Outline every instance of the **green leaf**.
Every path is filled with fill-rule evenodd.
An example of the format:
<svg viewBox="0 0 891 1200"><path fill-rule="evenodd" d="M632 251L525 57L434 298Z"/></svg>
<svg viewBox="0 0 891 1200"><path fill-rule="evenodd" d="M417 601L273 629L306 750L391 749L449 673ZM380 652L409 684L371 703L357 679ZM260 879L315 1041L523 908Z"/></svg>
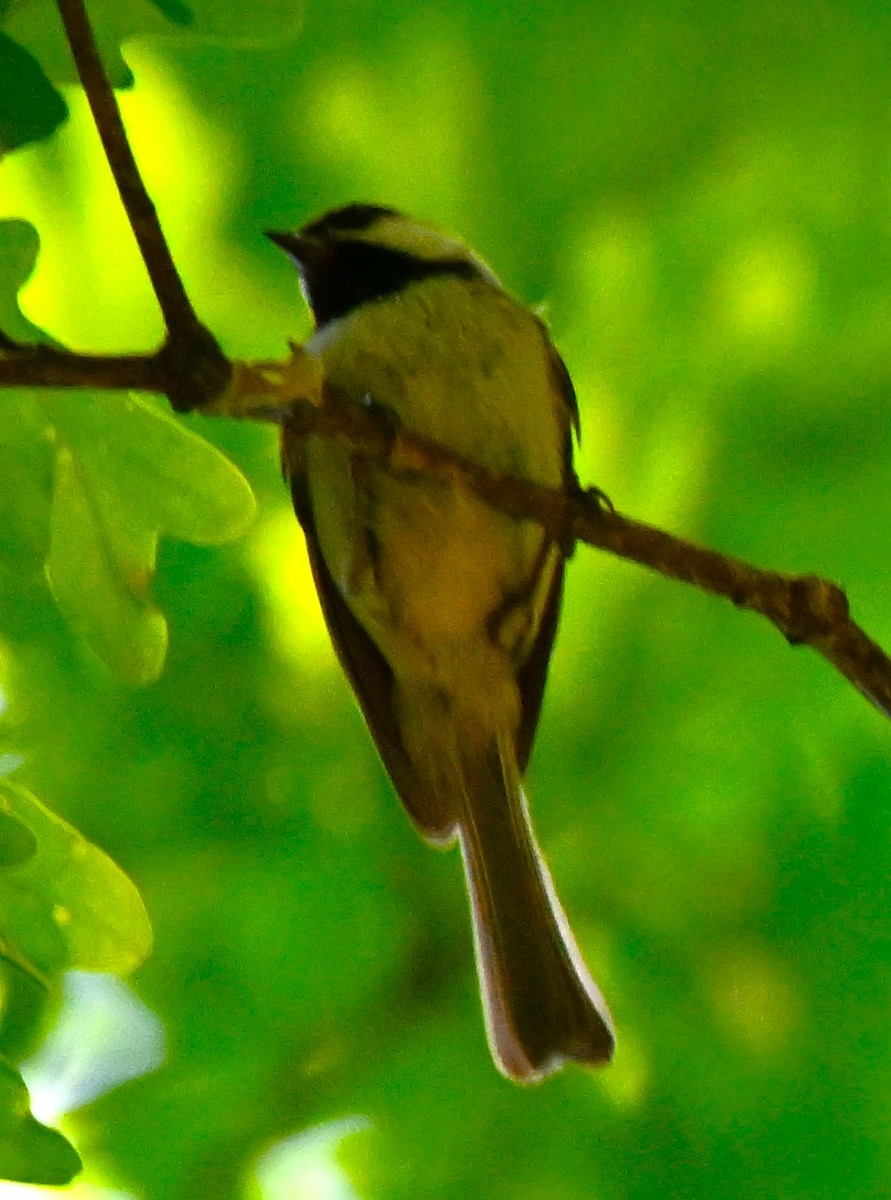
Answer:
<svg viewBox="0 0 891 1200"><path fill-rule="evenodd" d="M50 443L52 429L43 404L36 394L20 390L7 390L3 396L3 419L0 423L0 530L0 557L13 572L33 572L39 568L47 554L53 455ZM22 220L0 221L0 331L20 344L47 344L52 340L21 313L18 302L18 293L33 271L39 248L39 237L33 226Z"/></svg>
<svg viewBox="0 0 891 1200"><path fill-rule="evenodd" d="M134 969L151 951L151 929L145 909L136 887L114 862L103 852L21 786L0 782L0 798L7 813L11 813L30 829L36 841L37 851L24 864L0 870L0 930L4 950L13 949L17 965L27 966L32 974L51 977L66 969L105 971L124 974Z"/></svg>
<svg viewBox="0 0 891 1200"><path fill-rule="evenodd" d="M193 9L178 0L149 0L171 23L184 27L191 25L195 19Z"/></svg>
<svg viewBox="0 0 891 1200"><path fill-rule="evenodd" d="M155 543L142 544L144 569L136 567L136 552L130 570L114 541L114 526L106 523L111 514L102 509L101 498L91 494L89 482L71 451L63 447L57 457L50 530L50 548L46 563L47 577L60 611L76 632L85 638L99 657L122 678L139 685L157 679L163 668L167 645L167 629L164 617L148 597L148 582L154 565ZM135 552L137 539L134 532L130 546Z"/></svg>
<svg viewBox="0 0 891 1200"><path fill-rule="evenodd" d="M2 781L0 793L0 955L4 959L2 1045L6 1053L24 1054L39 1034L47 999L64 969L73 968L124 973L134 968L151 949L151 931L142 902L133 884L108 857L22 787ZM63 1136L33 1118L24 1081L5 1056L0 1053L0 1177L35 1184L64 1185L80 1170L80 1158Z"/></svg>
<svg viewBox="0 0 891 1200"><path fill-rule="evenodd" d="M51 342L47 335L35 326L21 313L18 302L18 291L28 279L33 271L40 245L39 235L31 223L21 220L0 221L0 329L5 334L22 343Z"/></svg>
<svg viewBox="0 0 891 1200"><path fill-rule="evenodd" d="M67 117L68 109L64 100L47 78L34 56L4 33L0 33L0 156L30 143L49 137Z"/></svg>
<svg viewBox="0 0 891 1200"><path fill-rule="evenodd" d="M171 34L171 24L177 26L179 34L203 38L249 39L254 46L262 42L277 44L295 37L302 24L303 0L253 0L239 4L221 3L217 0L195 0L187 5L180 0L118 0L115 4L103 7L101 20L94 20L94 31L109 78L115 88L129 87L134 79L121 54L121 43L131 38ZM50 79L57 84L77 83L77 73L54 5L46 0L12 0L5 18L0 14L7 33L34 55Z"/></svg>
<svg viewBox="0 0 891 1200"><path fill-rule="evenodd" d="M52 430L42 403L28 392L8 391L3 394L3 419L0 425L0 558L13 572L33 574L40 571L49 547L49 524L52 483L53 449L50 443Z"/></svg>
<svg viewBox="0 0 891 1200"><path fill-rule="evenodd" d="M81 1158L63 1135L37 1121L31 1113L28 1090L21 1076L7 1060L0 1056L0 1177L18 1182L51 1186L61 1186L69 1182L81 1169Z"/></svg>
<svg viewBox="0 0 891 1200"><path fill-rule="evenodd" d="M54 415L60 438L71 447L94 482L102 504L113 504L117 513L126 518L128 529L121 536L139 539L144 528L203 545L221 544L242 534L254 517L255 507L252 491L240 471L218 450L153 403L131 394L81 394L54 402Z"/></svg>
<svg viewBox="0 0 891 1200"><path fill-rule="evenodd" d="M32 830L11 810L5 796L0 793L0 869L20 866L35 855L37 848L37 840Z"/></svg>
<svg viewBox="0 0 891 1200"><path fill-rule="evenodd" d="M13 1062L21 1063L37 1052L61 998L60 977L51 980L35 973L33 967L25 961L16 962L16 951L11 942L0 943L8 957L0 962L0 981L2 1000L2 1018L0 1022L0 1058L5 1057Z"/></svg>
<svg viewBox="0 0 891 1200"><path fill-rule="evenodd" d="M167 645L167 623L149 594L159 536L164 535L211 546L239 536L253 520L255 505L250 487L236 467L219 451L152 403L131 395L24 391L7 392L4 420L0 428L0 553L13 568L32 567L44 558L55 600L66 619L113 671L130 682L142 684L155 680L163 669ZM0 222L0 329L19 342L53 344L50 338L20 314L17 293L32 271L40 242L35 231L26 221ZM56 444L54 473L51 441Z"/></svg>
<svg viewBox="0 0 891 1200"><path fill-rule="evenodd" d="M255 505L250 487L235 466L212 446L147 401L121 394L81 395L54 400L59 445L53 495L47 575L60 610L110 668L137 685L157 679L163 668L167 642L167 623L150 596L149 586L154 571L158 537L163 534L201 544L218 544L240 535L254 518Z"/></svg>

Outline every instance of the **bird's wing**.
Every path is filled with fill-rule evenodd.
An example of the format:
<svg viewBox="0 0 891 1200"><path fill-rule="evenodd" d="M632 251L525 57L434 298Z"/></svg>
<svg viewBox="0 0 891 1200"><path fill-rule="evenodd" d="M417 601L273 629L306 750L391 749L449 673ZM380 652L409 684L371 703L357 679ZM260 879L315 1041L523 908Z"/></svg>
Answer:
<svg viewBox="0 0 891 1200"><path fill-rule="evenodd" d="M305 534L311 567L322 609L334 649L359 701L365 719L381 757L403 804L423 836L436 843L446 843L454 837L454 816L417 776L404 747L395 702L395 685L393 672L379 649L353 614L331 576L320 549L313 513L304 474L296 457L288 454L286 426L283 433L285 472L289 479L295 511Z"/></svg>

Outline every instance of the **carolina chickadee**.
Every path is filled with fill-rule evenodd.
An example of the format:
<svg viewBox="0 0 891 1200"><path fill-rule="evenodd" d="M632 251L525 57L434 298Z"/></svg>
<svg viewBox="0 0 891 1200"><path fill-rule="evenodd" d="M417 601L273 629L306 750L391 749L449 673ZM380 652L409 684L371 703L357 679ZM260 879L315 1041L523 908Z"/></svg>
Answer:
<svg viewBox="0 0 891 1200"><path fill-rule="evenodd" d="M472 909L476 954L488 1036L495 1063L506 1076L523 1082L541 1078L566 1062L605 1063L612 1055L615 1036L606 1004L583 962L531 829L521 779L531 751L561 600L564 564L560 549L535 521L505 516L448 475L370 463L341 439L291 436L284 425L283 458L331 638L399 796L422 835L436 845L460 842ZM460 242L387 208L353 203L312 221L295 234L268 234L295 261L317 327L305 350L321 360L324 389L344 402L381 405L408 428L491 470L558 488L571 482L572 429L578 430L578 412L571 380L541 320L507 293L487 265Z"/></svg>

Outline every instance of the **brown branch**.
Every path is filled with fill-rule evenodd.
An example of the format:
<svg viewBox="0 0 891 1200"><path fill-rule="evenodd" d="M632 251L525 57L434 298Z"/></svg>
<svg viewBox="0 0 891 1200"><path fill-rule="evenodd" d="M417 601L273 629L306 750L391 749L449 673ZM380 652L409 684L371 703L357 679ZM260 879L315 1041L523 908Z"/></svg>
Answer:
<svg viewBox="0 0 891 1200"><path fill-rule="evenodd" d="M360 456L387 465L391 470L425 471L461 479L492 506L513 516L539 521L568 551L577 540L637 563L668 577L700 588L768 618L791 644L807 644L825 658L887 716L891 717L891 659L850 618L847 597L837 584L812 576L795 576L764 570L719 552L705 548L613 511L599 491L559 490L514 477L496 475L439 444L398 426L392 415L370 404L364 407L342 402L322 387L320 362L295 345L287 362L232 363L232 386L200 409L204 414L282 424L286 453L309 435L346 438ZM0 386L125 388L169 392L172 367L164 355L94 357L37 347L0 353Z"/></svg>
<svg viewBox="0 0 891 1200"><path fill-rule="evenodd" d="M310 434L345 437L359 455L398 470L438 472L447 477L458 477L494 507L513 516L539 521L568 550L577 540L652 569L662 575L701 588L769 619L792 645L807 644L840 671L883 714L891 718L891 658L851 620L847 596L838 585L814 576L789 575L765 570L616 513L599 490L554 489L514 477L496 475L439 444L396 426L390 413L342 402L321 386L318 363L294 346L291 364L275 376L275 386L296 399L282 408L285 451ZM229 393L226 414L270 419L271 365L260 365L257 379L246 364L238 377L240 394Z"/></svg>
<svg viewBox="0 0 891 1200"><path fill-rule="evenodd" d="M165 393L168 381L163 361L158 354L145 356L135 355L99 356L78 354L41 345L16 349L10 353L0 353L0 387L57 388L129 389Z"/></svg>
<svg viewBox="0 0 891 1200"><path fill-rule="evenodd" d="M126 134L114 93L102 63L83 0L56 0L72 53L112 174L145 265L166 326L167 340L159 356L170 376L164 390L176 410L188 410L219 394L229 381L229 364L214 337L198 318L187 295L158 220L156 209L144 186Z"/></svg>
<svg viewBox="0 0 891 1200"><path fill-rule="evenodd" d="M13 341L0 331L0 387L109 390L132 389L188 397L189 404L178 406L180 411L197 409L210 415L230 415L237 419L258 419L280 424L285 406L283 381L292 376L291 360L278 363L256 364L232 363L225 359L225 385L219 381L196 397L194 363L176 352L168 341L153 354L98 355L82 354L48 345L26 345Z"/></svg>
<svg viewBox="0 0 891 1200"><path fill-rule="evenodd" d="M726 598L739 607L756 612L770 620L792 645L807 644L827 660L885 715L891 718L891 659L851 618L847 596L839 585L815 576L787 574L766 570L680 538L612 511L592 511L588 498L584 496L584 507L577 509L574 528L578 539L655 570L661 575L684 582Z"/></svg>

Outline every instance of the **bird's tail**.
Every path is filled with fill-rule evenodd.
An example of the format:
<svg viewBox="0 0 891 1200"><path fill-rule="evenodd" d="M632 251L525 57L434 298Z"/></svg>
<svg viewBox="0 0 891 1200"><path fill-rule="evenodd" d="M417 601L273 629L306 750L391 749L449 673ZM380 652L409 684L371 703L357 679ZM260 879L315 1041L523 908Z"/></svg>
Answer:
<svg viewBox="0 0 891 1200"><path fill-rule="evenodd" d="M463 797L458 827L474 925L476 955L489 1040L494 1059L505 1076L527 1082L546 1076L569 1060L601 1065L611 1059L615 1037L607 1005L584 964L534 836L512 748L504 747L462 766Z"/></svg>

